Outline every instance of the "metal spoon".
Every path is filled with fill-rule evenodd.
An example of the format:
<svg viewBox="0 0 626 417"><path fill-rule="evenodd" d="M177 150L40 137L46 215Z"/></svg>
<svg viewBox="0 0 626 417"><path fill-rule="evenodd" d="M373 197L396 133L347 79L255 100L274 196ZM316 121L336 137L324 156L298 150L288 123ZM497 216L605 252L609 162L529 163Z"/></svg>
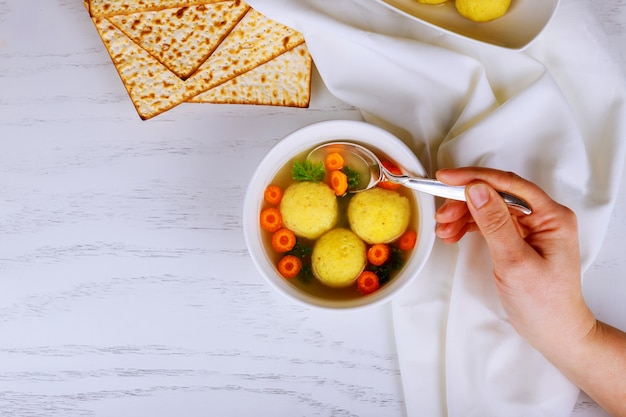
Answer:
<svg viewBox="0 0 626 417"><path fill-rule="evenodd" d="M432 179L393 174L385 167L377 156L370 150L358 144L347 142L330 142L317 147L309 153L307 159L313 162L324 161L327 154L337 152L343 156L346 164L360 173L361 181L357 187L352 188L347 191L353 193L370 189L383 180L402 185L415 190L444 198L462 201L466 201L465 192L465 186L456 186L448 185L436 180ZM500 195L508 206L525 214L531 214L532 210L527 202L518 197L511 194L498 191Z"/></svg>

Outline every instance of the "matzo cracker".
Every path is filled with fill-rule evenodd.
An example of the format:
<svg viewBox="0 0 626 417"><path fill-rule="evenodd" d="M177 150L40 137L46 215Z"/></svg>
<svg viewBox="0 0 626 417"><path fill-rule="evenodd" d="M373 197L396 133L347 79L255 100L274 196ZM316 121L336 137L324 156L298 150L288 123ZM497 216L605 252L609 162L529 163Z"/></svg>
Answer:
<svg viewBox="0 0 626 417"><path fill-rule="evenodd" d="M312 65L312 59L304 43L271 60L218 86L197 95L188 100L189 102L204 103L249 104L300 107L308 107L310 99L310 88Z"/></svg>
<svg viewBox="0 0 626 417"><path fill-rule="evenodd" d="M211 54L239 21L248 10L249 6L241 1L237 0L202 5L156 11L141 12L124 15L112 16L108 19L135 42L145 49L169 69L182 79L188 78Z"/></svg>
<svg viewBox="0 0 626 417"><path fill-rule="evenodd" d="M304 39L301 34L250 9L214 52L188 80L182 80L129 38L107 19L94 17L93 20L108 51L142 120L153 117L200 93L217 86L266 62L303 43Z"/></svg>
<svg viewBox="0 0 626 417"><path fill-rule="evenodd" d="M88 9L91 17L107 17L116 15L133 13L145 11L151 11L192 6L220 2L226 0L113 0L87 0L84 2L89 5Z"/></svg>

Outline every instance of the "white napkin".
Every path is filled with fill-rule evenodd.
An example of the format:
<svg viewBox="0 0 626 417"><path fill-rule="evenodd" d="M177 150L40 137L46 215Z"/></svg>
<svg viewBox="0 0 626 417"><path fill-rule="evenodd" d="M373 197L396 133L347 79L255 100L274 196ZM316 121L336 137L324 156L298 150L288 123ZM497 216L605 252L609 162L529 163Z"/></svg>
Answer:
<svg viewBox="0 0 626 417"><path fill-rule="evenodd" d="M439 167L482 165L513 171L539 184L552 196L575 211L579 217L583 271L590 265L602 243L613 206L626 151L626 115L623 77L612 60L599 27L586 0L562 0L552 23L525 52L514 52L453 37L397 14L372 0L248 0L255 9L302 32L322 78L332 94L362 110L365 118L399 135L413 149L431 174ZM431 259L412 285L393 301L395 332L408 416L570 416L579 390L515 333L504 314L493 285L492 270L486 246L479 235L466 236L457 247L436 243Z"/></svg>

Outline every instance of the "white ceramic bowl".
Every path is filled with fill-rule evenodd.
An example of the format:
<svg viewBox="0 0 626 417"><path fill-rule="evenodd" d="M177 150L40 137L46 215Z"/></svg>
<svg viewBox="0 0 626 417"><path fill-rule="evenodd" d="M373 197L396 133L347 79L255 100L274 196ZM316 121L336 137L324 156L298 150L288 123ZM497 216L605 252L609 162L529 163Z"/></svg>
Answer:
<svg viewBox="0 0 626 417"><path fill-rule="evenodd" d="M394 10L421 22L449 33L476 41L514 50L521 50L525 48L538 36L551 20L560 0L512 0L510 8L504 16L489 22L478 23L468 20L458 13L452 0L440 5L430 5L420 3L416 0L375 0Z"/></svg>
<svg viewBox="0 0 626 417"><path fill-rule="evenodd" d="M347 300L331 300L312 295L300 289L279 275L276 267L268 255L263 245L262 229L259 224L259 214L264 203L263 194L264 190L282 167L294 157L323 143L337 140L350 141L381 151L411 174L425 175L424 169L412 151L400 140L388 132L370 124L362 122L341 120L317 123L298 130L284 138L269 151L260 163L250 181L244 202L243 215L243 225L245 238L250 255L261 274L271 286L287 297L304 305L330 309L352 309L379 304L388 300L415 278L429 257L434 241L434 198L430 195L414 192L419 207L418 214L418 240L411 256L405 263L401 271L380 289L372 294Z"/></svg>

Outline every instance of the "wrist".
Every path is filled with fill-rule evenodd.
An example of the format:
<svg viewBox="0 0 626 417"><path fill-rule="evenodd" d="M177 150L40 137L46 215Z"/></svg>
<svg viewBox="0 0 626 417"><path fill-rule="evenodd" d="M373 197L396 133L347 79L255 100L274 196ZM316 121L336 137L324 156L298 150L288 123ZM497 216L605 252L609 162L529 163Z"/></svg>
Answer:
<svg viewBox="0 0 626 417"><path fill-rule="evenodd" d="M570 347L567 351L548 359L571 381L583 390L611 415L618 416L626 416L626 368L626 333L606 324L596 320L584 337Z"/></svg>
<svg viewBox="0 0 626 417"><path fill-rule="evenodd" d="M570 360L579 360L578 356L584 356L584 349L598 337L599 323L589 308L582 301L580 306L572 310L569 314L565 314L552 322L552 325L543 327L543 334L530 341L529 342L549 360L553 363Z"/></svg>

